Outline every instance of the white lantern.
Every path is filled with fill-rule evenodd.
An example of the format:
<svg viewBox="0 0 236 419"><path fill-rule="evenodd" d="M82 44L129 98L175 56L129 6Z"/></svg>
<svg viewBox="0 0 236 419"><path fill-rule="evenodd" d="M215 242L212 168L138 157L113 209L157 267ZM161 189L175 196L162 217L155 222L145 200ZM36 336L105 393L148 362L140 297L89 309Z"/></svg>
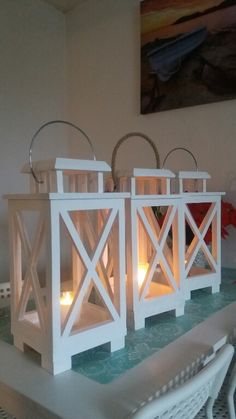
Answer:
<svg viewBox="0 0 236 419"><path fill-rule="evenodd" d="M181 171L178 175L180 192L182 196L182 212L185 243L184 270L185 298L189 299L193 290L210 287L213 294L220 290L221 276L221 199L222 193L218 192L206 192L206 182L210 177L209 173L200 171L186 172Z"/></svg>
<svg viewBox="0 0 236 419"><path fill-rule="evenodd" d="M178 185L178 189L173 192L179 193L181 197L181 231L183 235L184 257L180 262L181 271L181 275L184 279L185 297L188 300L191 296L191 291L209 287L213 293L219 291L221 280L221 196L224 194L220 192L207 192L206 184L210 176L207 172L199 171L197 161L194 155L187 149L183 147L176 147L170 151L164 159L163 167L170 154L176 151L183 151L189 153L195 164L195 171L181 171L177 173Z"/></svg>
<svg viewBox="0 0 236 419"><path fill-rule="evenodd" d="M34 178L31 176L31 193L7 196L9 204L9 211L11 258L11 328L15 345L23 351L28 346L41 354L41 365L51 373L56 374L71 368L71 356L104 343L110 343L111 351L123 348L126 330L125 283L125 236L124 199L120 193L103 193L103 174L111 169L105 162L93 160L82 160L58 158L49 161L41 161L32 165ZM29 164L23 170L31 174ZM64 192L67 184L68 191Z"/></svg>
<svg viewBox="0 0 236 419"><path fill-rule="evenodd" d="M180 212L181 200L179 195L170 194L170 180L175 176L170 170L152 169L140 169L136 168L127 173L115 172L115 159L118 148L124 140L132 136L140 136L147 140L155 151L155 146L150 139L142 134L135 133L126 135L117 144L114 150L112 160L113 178L119 191L128 191L131 195L126 201L126 242L127 272L127 297L128 319L130 325L137 329L145 327L145 318L171 310L175 310L176 315L182 315L184 311L184 291L179 261L184 257L183 245L180 240Z"/></svg>

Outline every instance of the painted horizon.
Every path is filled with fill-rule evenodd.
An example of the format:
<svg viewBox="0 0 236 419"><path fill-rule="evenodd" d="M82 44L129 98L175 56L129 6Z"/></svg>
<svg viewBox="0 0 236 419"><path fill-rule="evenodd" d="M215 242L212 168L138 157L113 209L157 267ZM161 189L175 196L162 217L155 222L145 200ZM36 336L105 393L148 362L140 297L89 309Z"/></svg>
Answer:
<svg viewBox="0 0 236 419"><path fill-rule="evenodd" d="M141 110L142 114L231 99L236 98L236 0L144 0L141 4Z"/></svg>

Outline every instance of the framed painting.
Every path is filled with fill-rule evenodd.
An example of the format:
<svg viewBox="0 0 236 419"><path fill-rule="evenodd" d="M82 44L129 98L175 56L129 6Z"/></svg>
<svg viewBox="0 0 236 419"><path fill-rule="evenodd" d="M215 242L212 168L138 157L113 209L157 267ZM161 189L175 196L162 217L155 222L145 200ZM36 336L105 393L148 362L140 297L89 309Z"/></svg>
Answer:
<svg viewBox="0 0 236 419"><path fill-rule="evenodd" d="M141 7L141 110L143 114L232 99L236 98L236 0L142 0Z"/></svg>

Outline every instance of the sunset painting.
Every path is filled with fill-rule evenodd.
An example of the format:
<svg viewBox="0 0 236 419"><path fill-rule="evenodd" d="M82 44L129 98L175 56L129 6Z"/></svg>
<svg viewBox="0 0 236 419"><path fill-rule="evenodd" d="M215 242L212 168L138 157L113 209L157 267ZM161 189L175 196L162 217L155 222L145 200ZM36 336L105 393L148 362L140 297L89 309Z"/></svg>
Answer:
<svg viewBox="0 0 236 419"><path fill-rule="evenodd" d="M144 114L232 99L236 98L236 0L143 0L141 4L141 112Z"/></svg>

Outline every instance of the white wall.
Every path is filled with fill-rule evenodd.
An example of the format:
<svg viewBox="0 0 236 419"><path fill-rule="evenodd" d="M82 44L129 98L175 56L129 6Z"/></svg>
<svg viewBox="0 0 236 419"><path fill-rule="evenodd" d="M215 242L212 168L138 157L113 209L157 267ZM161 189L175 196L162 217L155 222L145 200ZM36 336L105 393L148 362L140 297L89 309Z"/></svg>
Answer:
<svg viewBox="0 0 236 419"><path fill-rule="evenodd" d="M19 175L20 169L28 158L28 150L31 138L36 130L42 123L51 119L63 117L65 104L65 50L64 46L65 24L64 16L52 7L39 0L0 0L0 55L1 59L0 72L0 188L1 194L25 191L27 182L24 175ZM1 240L0 263L0 282L9 281L9 276L7 208L7 202L0 200L0 236ZM44 158L47 151L46 144L44 145ZM41 147L36 147L37 157Z"/></svg>
<svg viewBox="0 0 236 419"><path fill-rule="evenodd" d="M85 0L72 12L66 15L67 42L66 46L68 71L68 100L70 118L84 128L94 142L98 158L110 161L113 148L118 139L126 133L132 131L140 131L150 136L156 143L162 160L170 149L177 146L183 146L189 148L197 158L200 168L209 172L212 176L210 189L228 192L226 198L236 204L236 168L235 164L236 146L235 136L236 132L236 100L147 115L140 115L139 110L140 55L139 42L139 0ZM134 147L129 144L124 145L117 156L117 167L144 164L150 166L155 163L149 146L141 142ZM230 239L223 243L223 265L236 267L236 232L231 230ZM191 165L189 157L178 153L175 159L175 166L180 169Z"/></svg>
<svg viewBox="0 0 236 419"><path fill-rule="evenodd" d="M0 0L0 52L1 56L0 77L0 188L1 194L25 191L27 183L25 177L19 174L22 164L26 161L30 139L38 127L44 122L52 119L63 118L65 114L65 81L67 81L67 118L84 129L93 141L98 159L110 161L113 148L118 139L126 133L134 130L146 133L156 142L162 160L167 152L174 146L187 146L197 157L201 169L208 170L212 175L211 189L216 190L226 190L227 198L236 204L235 134L236 130L235 110L236 100L142 116L139 112L139 76L140 72L139 53L139 0L86 0L82 0L78 8L66 15L67 75L65 69L65 17L50 6L39 0ZM152 166L154 162L152 151L144 142L138 141L134 148L131 141L121 147L117 156L117 168L138 165ZM0 236L1 240L0 263L0 281L3 282L9 279L7 208L6 202L0 200ZM49 135L42 136L35 148L35 158L48 156L49 152L61 154L56 144L62 132L54 128ZM236 267L236 253L234 247L236 240L236 231L231 230L229 239L223 243L223 265ZM176 159L178 168L191 164L188 157L179 155ZM83 144L76 141L74 151L75 155L84 156Z"/></svg>

